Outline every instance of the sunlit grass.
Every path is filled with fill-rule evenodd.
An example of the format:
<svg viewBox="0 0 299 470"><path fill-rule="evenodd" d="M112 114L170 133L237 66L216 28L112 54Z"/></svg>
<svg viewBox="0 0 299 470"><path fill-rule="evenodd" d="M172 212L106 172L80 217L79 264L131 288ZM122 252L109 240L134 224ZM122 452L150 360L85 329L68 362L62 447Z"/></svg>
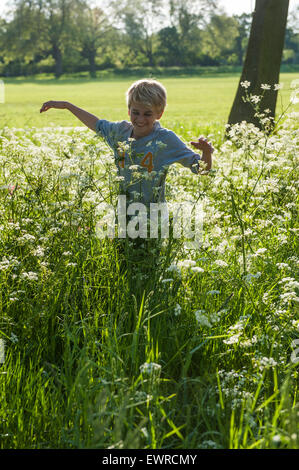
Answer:
<svg viewBox="0 0 299 470"><path fill-rule="evenodd" d="M0 105L0 118L1 126L17 127L74 126L78 125L76 118L66 111L59 113L51 112L40 115L39 110L43 102L53 99L69 101L101 118L112 120L128 119L125 98L125 93L132 82L132 78L104 80L62 79L58 81L52 80L26 80L10 79L5 82L5 103ZM213 123L223 126L227 121L230 110L238 86L239 75L219 75L215 77L165 78L161 80L168 90L168 105L161 122L166 127L182 125L200 131ZM296 74L283 73L279 80L285 84L281 94L284 107L288 104L290 93L290 83L296 78ZM281 103L279 99L277 112L281 113Z"/></svg>
<svg viewBox="0 0 299 470"><path fill-rule="evenodd" d="M5 343L5 359L0 366L0 448L229 448L233 449L298 448L298 364L292 359L294 352L293 342L298 336L298 236L296 199L298 194L298 133L295 115L284 121L283 126L270 136L244 125L233 129L230 142L223 139L226 110L223 101L210 100L210 109L202 105L209 102L203 91L212 88L213 79L202 79L201 86L193 79L163 80L169 91L169 105L163 123L173 125L183 139L188 140L201 118L202 128L215 135L216 147L213 173L200 179L185 168L173 165L167 177L167 198L170 203L199 197L204 206L203 245L193 250L182 240L166 240L158 257L156 245L146 247L118 246L116 240L100 240L96 235L96 207L102 200L113 200L116 195L116 169L106 146L87 129L25 129L26 111L12 112L20 130L5 128L0 130L0 214L0 275L1 297L0 337ZM48 95L49 85L8 85L7 101L3 108L9 110L12 90L20 94L14 106L28 98L28 126L78 124L65 112L38 114L40 102L50 98L67 99L96 113L100 108L95 96L101 85L92 82L79 87L64 83L53 88L53 95ZM99 101L104 100L108 119L125 119L124 94L129 82L121 81L119 90L112 81L101 88ZM228 86L227 78L218 77L218 85ZM218 106L220 118L211 119ZM188 97L175 94L179 87Z"/></svg>

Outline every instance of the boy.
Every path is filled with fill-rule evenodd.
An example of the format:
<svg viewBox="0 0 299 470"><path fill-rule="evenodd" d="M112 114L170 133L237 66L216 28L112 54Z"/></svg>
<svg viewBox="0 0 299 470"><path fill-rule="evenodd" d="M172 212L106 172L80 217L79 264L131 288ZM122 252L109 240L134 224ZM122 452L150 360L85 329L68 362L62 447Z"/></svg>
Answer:
<svg viewBox="0 0 299 470"><path fill-rule="evenodd" d="M40 112L44 112L51 108L60 109L67 109L89 128L102 136L113 150L119 173L123 180L121 192L128 197L128 202L141 202L147 206L154 202L158 203L165 202L165 183L168 167L173 163L178 162L185 166L190 168L193 173L201 173L200 160L205 164L205 170L210 170L212 165L212 154L214 150L210 143L202 137L196 142L191 142L192 146L202 151L202 157L187 147L174 132L161 127L159 121L163 114L166 104L166 91L163 85L156 80L144 79L133 83L127 92L128 115L131 121L111 122L101 119L70 103L62 101L48 101L42 105Z"/></svg>
<svg viewBox="0 0 299 470"><path fill-rule="evenodd" d="M101 119L70 103L62 101L48 101L42 105L40 112L44 112L51 108L66 109L70 111L82 122L93 131L102 136L113 150L121 181L120 195L126 195L125 217L130 243L121 234L120 239L116 245L124 263L124 269L128 272L133 291L138 292L138 283L145 279L150 279L150 287L154 276L159 277L159 261L160 245L159 236L147 239L147 229L148 217L139 224L139 235L134 231L130 232L127 222L132 214L128 209L131 202L138 202L151 209L151 203L165 203L165 182L168 169L172 163L178 162L185 166L190 168L193 173L201 173L200 160L204 163L206 170L211 170L213 147L207 140L201 137L197 142L190 142L195 148L202 151L202 157L187 147L174 132L161 127L159 121L163 114L166 104L166 90L162 84L154 80L144 79L133 83L127 92L127 102L130 121L112 122ZM165 222L168 227L168 213ZM133 227L137 224L133 218ZM144 233L140 234L145 227Z"/></svg>

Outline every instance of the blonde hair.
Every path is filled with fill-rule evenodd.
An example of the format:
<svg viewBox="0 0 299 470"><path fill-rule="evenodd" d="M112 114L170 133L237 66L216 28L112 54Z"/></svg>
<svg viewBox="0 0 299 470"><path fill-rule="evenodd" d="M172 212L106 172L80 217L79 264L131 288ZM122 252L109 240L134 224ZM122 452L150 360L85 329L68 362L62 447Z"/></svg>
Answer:
<svg viewBox="0 0 299 470"><path fill-rule="evenodd" d="M132 103L141 103L147 106L152 107L156 107L159 112L161 112L165 110L167 96L165 87L157 81L152 79L143 79L135 82L131 85L126 94L128 108L130 109Z"/></svg>

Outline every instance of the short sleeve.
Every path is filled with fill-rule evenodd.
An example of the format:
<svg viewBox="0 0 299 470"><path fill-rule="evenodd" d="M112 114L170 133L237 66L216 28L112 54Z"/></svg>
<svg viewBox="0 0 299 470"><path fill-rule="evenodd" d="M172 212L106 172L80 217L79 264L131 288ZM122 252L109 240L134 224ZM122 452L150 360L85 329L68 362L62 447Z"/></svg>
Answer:
<svg viewBox="0 0 299 470"><path fill-rule="evenodd" d="M163 146L167 156L167 160L171 163L177 162L181 164L186 167L190 168L193 173L198 174L199 170L199 161L201 160L201 156L193 151L172 131L166 130L163 136L162 141L165 145Z"/></svg>
<svg viewBox="0 0 299 470"><path fill-rule="evenodd" d="M130 125L127 121L113 122L102 119L97 121L96 126L96 133L103 137L104 139L111 148L115 148L117 146L118 142L123 140L123 139L130 130Z"/></svg>

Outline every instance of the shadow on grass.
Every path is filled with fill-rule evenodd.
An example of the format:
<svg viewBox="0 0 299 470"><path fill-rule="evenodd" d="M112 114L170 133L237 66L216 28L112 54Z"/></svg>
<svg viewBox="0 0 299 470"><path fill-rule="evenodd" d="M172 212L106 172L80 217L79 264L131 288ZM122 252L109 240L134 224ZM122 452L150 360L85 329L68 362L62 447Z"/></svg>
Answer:
<svg viewBox="0 0 299 470"><path fill-rule="evenodd" d="M56 84L65 84L77 82L80 83L104 81L108 80L115 81L121 81L125 79L139 79L145 77L161 79L162 78L177 78L202 77L227 76L227 77L241 74L241 66L216 66L205 67L197 66L189 67L140 67L117 69L110 69L98 71L95 78L91 78L87 72L70 74L63 74L60 78L56 78L53 74L42 74L24 77L25 76L15 77L0 77L8 84L14 84L31 83L43 85Z"/></svg>
<svg viewBox="0 0 299 470"><path fill-rule="evenodd" d="M41 85L58 84L64 85L78 83L95 83L103 81L122 81L127 79L134 80L140 79L145 77L157 79L170 78L181 78L202 77L206 78L219 77L239 77L242 71L242 66L232 66L224 65L222 66L199 66L177 67L137 67L117 69L112 69L98 70L94 78L90 77L89 72L84 72L69 74L63 74L60 78L56 78L54 74L43 73L29 76L11 77L0 76L0 78L7 84L17 84L32 83ZM289 65L291 64L281 64L280 73L298 73L299 69L299 64Z"/></svg>

